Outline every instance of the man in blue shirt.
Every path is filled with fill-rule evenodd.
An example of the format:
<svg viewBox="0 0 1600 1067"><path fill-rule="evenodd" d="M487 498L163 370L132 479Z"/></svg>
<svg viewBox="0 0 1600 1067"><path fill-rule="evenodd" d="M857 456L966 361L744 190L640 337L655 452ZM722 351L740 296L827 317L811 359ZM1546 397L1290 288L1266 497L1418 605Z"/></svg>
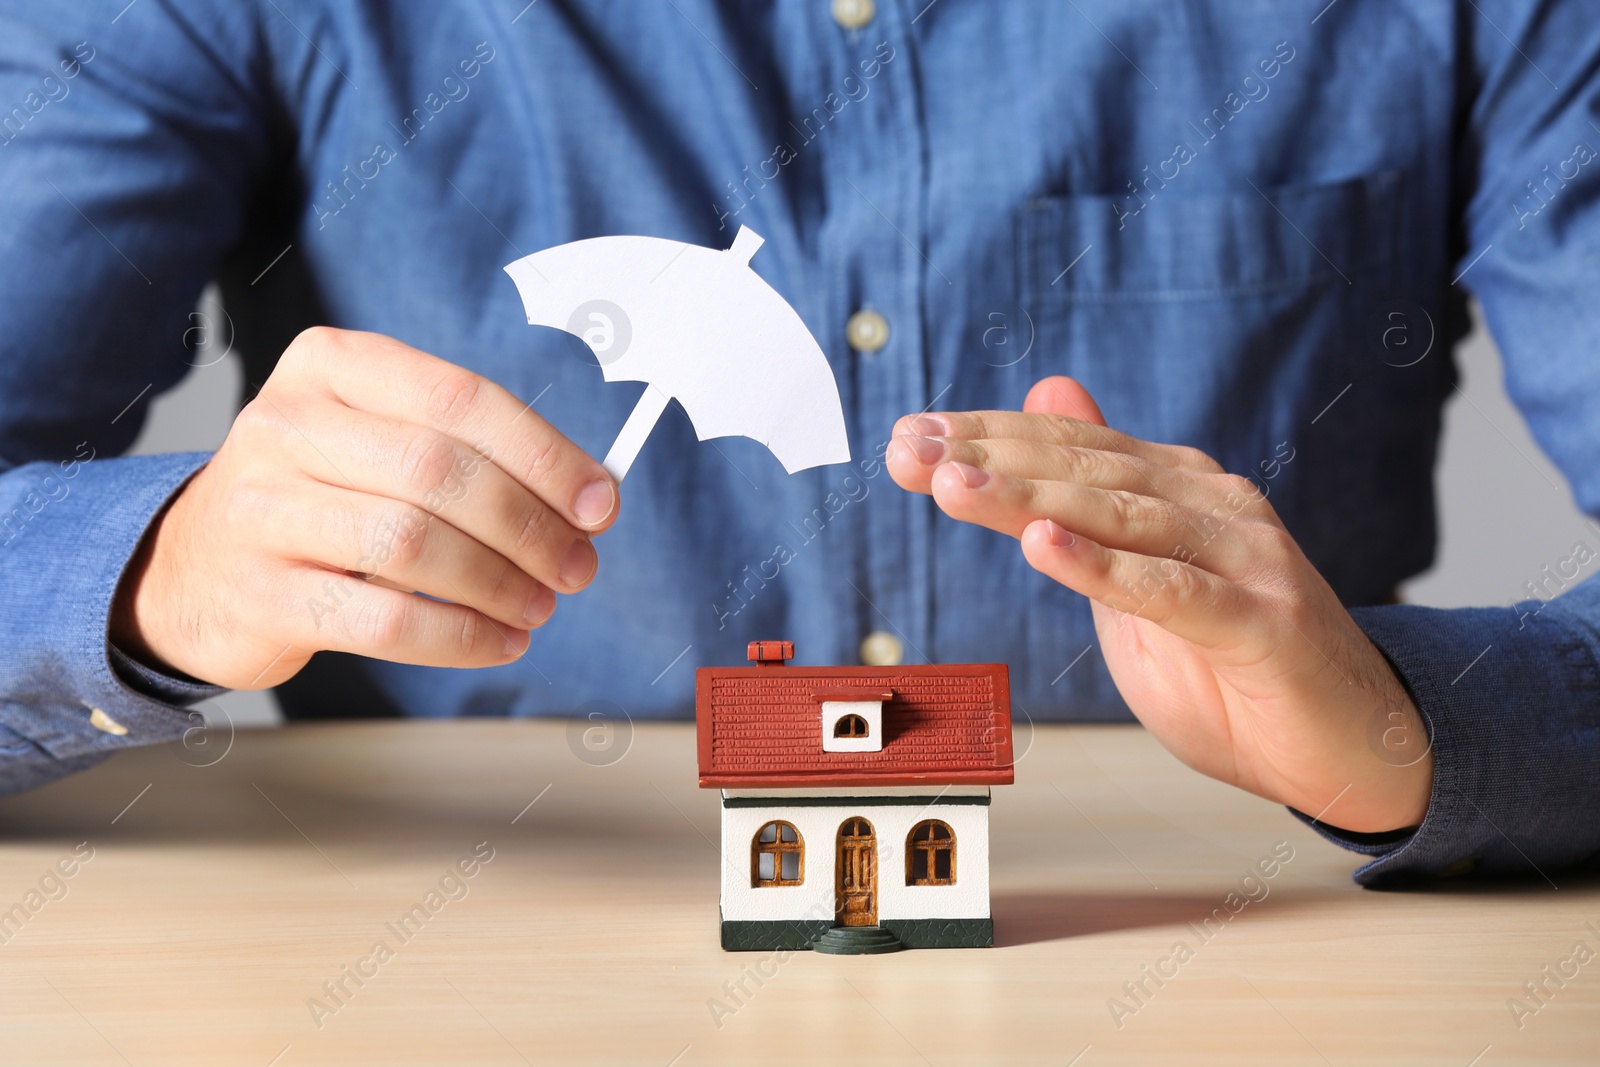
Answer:
<svg viewBox="0 0 1600 1067"><path fill-rule="evenodd" d="M1292 806L1334 840L1374 857L1357 875L1366 884L1465 871L1545 871L1586 862L1600 847L1600 584L1578 581L1592 551L1520 607L1446 612L1384 603L1433 557L1432 464L1468 292L1478 297L1507 361L1509 389L1588 513L1600 508L1595 236L1600 235L1599 21L1581 5L1517 0L1224 4L938 0L389 3L376 0L139 0L122 4L0 3L0 543L0 787L19 790L186 729L182 707L226 687L276 686L289 714L560 715L609 699L635 718L686 717L692 664L738 662L748 639L789 637L809 662L1009 661L1018 713L1036 721L1138 718L1195 769ZM834 365L855 461L789 476L751 440L697 442L686 418L668 413L620 493L595 462L639 395L604 383L575 337L529 327L502 264L540 248L600 234L645 234L724 248L743 224L767 241L753 267L794 304ZM250 368L251 398L218 453L121 458L151 399L183 376L189 311L216 278Z"/></svg>

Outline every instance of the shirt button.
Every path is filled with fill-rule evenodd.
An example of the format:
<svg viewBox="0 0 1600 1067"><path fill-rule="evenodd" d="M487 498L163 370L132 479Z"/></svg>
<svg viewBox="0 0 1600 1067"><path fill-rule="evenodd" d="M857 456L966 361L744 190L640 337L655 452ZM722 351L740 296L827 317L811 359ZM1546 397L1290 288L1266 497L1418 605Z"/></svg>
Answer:
<svg viewBox="0 0 1600 1067"><path fill-rule="evenodd" d="M901 664L903 657L903 647L901 641L893 634L883 631L876 631L867 635L861 642L859 648L859 656L863 664L871 666L895 666Z"/></svg>
<svg viewBox="0 0 1600 1067"><path fill-rule="evenodd" d="M885 318L879 313L870 309L863 309L851 315L847 322L846 331L848 342L853 349L864 354L874 354L885 346L889 337L889 327Z"/></svg>
<svg viewBox="0 0 1600 1067"><path fill-rule="evenodd" d="M862 28L872 21L875 15L875 0L832 0L832 14L836 22L845 29L854 30Z"/></svg>

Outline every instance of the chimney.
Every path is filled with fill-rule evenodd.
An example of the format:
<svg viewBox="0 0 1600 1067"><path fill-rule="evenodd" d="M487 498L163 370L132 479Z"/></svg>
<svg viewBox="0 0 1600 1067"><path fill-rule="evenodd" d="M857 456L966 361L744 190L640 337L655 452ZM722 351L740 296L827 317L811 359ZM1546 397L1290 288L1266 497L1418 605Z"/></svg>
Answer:
<svg viewBox="0 0 1600 1067"><path fill-rule="evenodd" d="M762 666L782 666L795 655L793 641L755 641L748 644L747 654L750 661Z"/></svg>

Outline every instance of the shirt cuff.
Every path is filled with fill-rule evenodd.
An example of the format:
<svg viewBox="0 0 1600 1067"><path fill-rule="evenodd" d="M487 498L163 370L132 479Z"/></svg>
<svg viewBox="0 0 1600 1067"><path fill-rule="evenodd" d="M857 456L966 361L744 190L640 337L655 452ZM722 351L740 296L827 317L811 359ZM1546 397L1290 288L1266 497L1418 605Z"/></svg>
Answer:
<svg viewBox="0 0 1600 1067"><path fill-rule="evenodd" d="M1416 830L1364 835L1326 826L1299 812L1293 812L1328 840L1374 859L1354 872L1357 883L1376 888L1467 874L1523 876L1556 884L1554 876L1573 867L1593 865L1600 856L1600 795L1593 772L1600 760L1600 661L1595 622L1600 619L1600 582L1590 581L1560 598L1501 608L1443 610L1406 605L1355 609L1351 615L1392 664L1423 716L1434 761L1434 778L1427 815ZM1374 748L1376 758L1395 758Z"/></svg>
<svg viewBox="0 0 1600 1067"><path fill-rule="evenodd" d="M192 679L185 675L169 674L135 659L108 641L108 653L111 664L118 677L135 690L154 699L174 705L187 706L219 695L227 691L222 687Z"/></svg>
<svg viewBox="0 0 1600 1067"><path fill-rule="evenodd" d="M210 452L160 455L27 464L0 475L0 510L17 516L0 541L0 639L8 650L0 672L0 794L30 788L89 765L122 748L179 739L194 723L182 706L223 690L153 670L112 649L109 639L110 608L122 575L152 522L181 487L210 459Z"/></svg>

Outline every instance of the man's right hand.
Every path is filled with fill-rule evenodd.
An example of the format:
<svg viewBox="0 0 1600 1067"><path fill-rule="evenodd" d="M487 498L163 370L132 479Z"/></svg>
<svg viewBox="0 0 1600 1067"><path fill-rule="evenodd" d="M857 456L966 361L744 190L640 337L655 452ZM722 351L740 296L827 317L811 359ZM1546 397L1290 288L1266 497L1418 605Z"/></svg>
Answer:
<svg viewBox="0 0 1600 1067"><path fill-rule="evenodd" d="M292 677L318 650L335 650L404 663L458 667L495 666L517 659L556 606L555 593L575 593L590 582L599 562L589 539L614 521L619 500L615 484L601 466L510 393L482 377L381 335L316 327L295 339L256 398L242 410L213 459L188 483L150 530L124 577L113 605L111 639L118 648L150 665L230 688L266 688Z"/></svg>

